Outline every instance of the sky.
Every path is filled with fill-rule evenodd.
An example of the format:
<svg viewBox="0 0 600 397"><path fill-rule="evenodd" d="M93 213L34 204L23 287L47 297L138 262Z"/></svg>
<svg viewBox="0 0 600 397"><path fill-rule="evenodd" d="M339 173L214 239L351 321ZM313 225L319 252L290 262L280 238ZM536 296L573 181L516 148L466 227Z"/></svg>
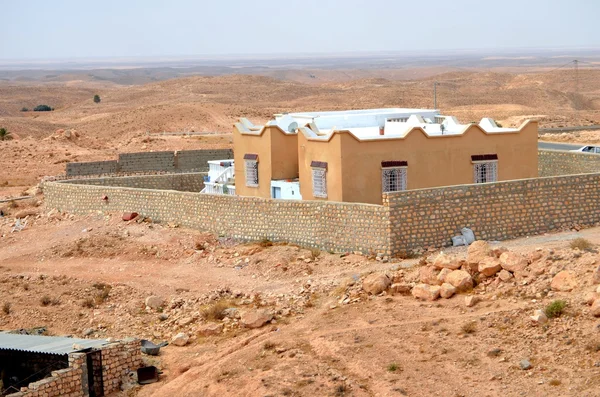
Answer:
<svg viewBox="0 0 600 397"><path fill-rule="evenodd" d="M169 0L107 0L97 1L73 0L0 0L0 59L9 60L32 59L67 59L104 57L145 57L243 54L289 54L399 51L416 52L435 50L474 49L555 48L600 48L600 31L596 29L600 6L599 0L343 0Z"/></svg>

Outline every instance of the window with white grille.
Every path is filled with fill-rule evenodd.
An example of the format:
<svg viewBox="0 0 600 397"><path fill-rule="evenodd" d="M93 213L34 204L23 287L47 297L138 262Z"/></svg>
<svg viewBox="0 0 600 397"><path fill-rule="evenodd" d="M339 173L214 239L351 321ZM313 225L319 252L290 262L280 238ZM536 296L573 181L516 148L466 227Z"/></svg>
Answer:
<svg viewBox="0 0 600 397"><path fill-rule="evenodd" d="M258 187L258 162L255 160L245 160L245 170L246 182L246 186L251 187Z"/></svg>
<svg viewBox="0 0 600 397"><path fill-rule="evenodd" d="M488 162L474 162L474 182L477 183L497 182L497 161L490 161Z"/></svg>
<svg viewBox="0 0 600 397"><path fill-rule="evenodd" d="M385 193L403 191L407 189L407 167L391 167L387 168L382 168L382 192Z"/></svg>
<svg viewBox="0 0 600 397"><path fill-rule="evenodd" d="M322 168L312 167L312 172L313 196L321 198L327 198L327 189L326 172L327 172L326 168Z"/></svg>

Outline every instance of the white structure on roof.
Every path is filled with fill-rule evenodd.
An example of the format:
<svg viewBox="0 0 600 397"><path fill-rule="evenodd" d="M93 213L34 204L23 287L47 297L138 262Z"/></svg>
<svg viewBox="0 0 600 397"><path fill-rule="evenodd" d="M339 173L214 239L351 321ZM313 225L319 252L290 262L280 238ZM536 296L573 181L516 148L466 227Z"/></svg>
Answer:
<svg viewBox="0 0 600 397"><path fill-rule="evenodd" d="M308 137L326 140L336 131L348 131L360 140L399 138L403 137L415 128L421 128L428 136L451 135L461 134L468 128L469 124L461 124L456 117L443 115L437 110L429 109L388 108L390 109L376 109L278 114L265 125L280 127L284 132L292 134L296 133L301 129ZM503 132L516 132L516 129L498 127L494 120L489 118L485 118L480 121L479 126L488 133ZM263 126L256 126L246 119L241 119L241 127L248 133L260 134Z"/></svg>
<svg viewBox="0 0 600 397"><path fill-rule="evenodd" d="M208 161L209 167L209 172L207 177L205 177L204 184L204 188L200 193L217 194L222 194L235 195L234 172L234 160L228 159L226 160L214 160Z"/></svg>

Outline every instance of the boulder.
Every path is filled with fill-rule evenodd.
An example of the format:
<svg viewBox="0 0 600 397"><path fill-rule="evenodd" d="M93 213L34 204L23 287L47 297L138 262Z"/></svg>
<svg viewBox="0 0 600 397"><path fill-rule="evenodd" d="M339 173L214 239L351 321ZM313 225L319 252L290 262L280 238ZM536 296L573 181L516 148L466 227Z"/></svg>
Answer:
<svg viewBox="0 0 600 397"><path fill-rule="evenodd" d="M468 307L472 307L480 301L479 297L475 295L470 295L465 297L465 305Z"/></svg>
<svg viewBox="0 0 600 397"><path fill-rule="evenodd" d="M393 283L390 288L391 292L397 294L408 295L410 294L412 289L412 285L407 283Z"/></svg>
<svg viewBox="0 0 600 397"><path fill-rule="evenodd" d="M148 296L145 301L145 305L150 308L156 310L164 306L164 302L165 303L163 298L158 296Z"/></svg>
<svg viewBox="0 0 600 397"><path fill-rule="evenodd" d="M455 270L460 268L460 263L457 258L452 257L441 252L438 256L434 259L433 264L437 269L441 269L446 268L451 270Z"/></svg>
<svg viewBox="0 0 600 397"><path fill-rule="evenodd" d="M439 273L437 277L438 282L443 283L445 282L446 278L451 272L453 271L448 268L443 268Z"/></svg>
<svg viewBox="0 0 600 397"><path fill-rule="evenodd" d="M438 285L442 283L438 280L439 270L433 266L424 266L419 269L419 280L423 283L433 285Z"/></svg>
<svg viewBox="0 0 600 397"><path fill-rule="evenodd" d="M472 243L469 247L467 253L467 262L470 264L477 265L485 258L491 256L491 249L486 241L479 240Z"/></svg>
<svg viewBox="0 0 600 397"><path fill-rule="evenodd" d="M426 284L419 284L414 286L412 290L412 294L415 298L424 300L433 301L437 299L440 295L440 286L433 286Z"/></svg>
<svg viewBox="0 0 600 397"><path fill-rule="evenodd" d="M596 317L600 317L600 299L596 299L598 300L595 300L591 307L591 311L592 315Z"/></svg>
<svg viewBox="0 0 600 397"><path fill-rule="evenodd" d="M189 337L187 334L183 333L178 333L178 334L174 336L171 340L171 344L177 346L185 346L189 341Z"/></svg>
<svg viewBox="0 0 600 397"><path fill-rule="evenodd" d="M577 282L575 278L575 274L570 271L561 271L556 274L552 280L551 285L551 289L555 291L566 292L572 291L573 289L577 287Z"/></svg>
<svg viewBox="0 0 600 397"><path fill-rule="evenodd" d="M448 299L452 297L456 292L456 287L448 283L443 283L440 288L440 296L445 299Z"/></svg>
<svg viewBox="0 0 600 397"><path fill-rule="evenodd" d="M239 310L236 308L228 308L224 310L223 310L222 314L226 317L232 319L239 319L240 317Z"/></svg>
<svg viewBox="0 0 600 397"><path fill-rule="evenodd" d="M592 278L592 282L595 284L600 284L600 265L594 270Z"/></svg>
<svg viewBox="0 0 600 397"><path fill-rule="evenodd" d="M524 270L528 264L527 259L518 253L508 251L501 254L499 258L500 264L503 269L510 272L515 272Z"/></svg>
<svg viewBox="0 0 600 397"><path fill-rule="evenodd" d="M458 292L466 291L473 288L473 280L469 273L465 271L461 270L455 270L446 276L445 282L450 284L456 288Z"/></svg>
<svg viewBox="0 0 600 397"><path fill-rule="evenodd" d="M487 277L492 277L502 269L502 266L497 258L490 257L486 257L479 263L478 268L479 273Z"/></svg>
<svg viewBox="0 0 600 397"><path fill-rule="evenodd" d="M206 336L217 335L223 332L223 324L213 323L208 323L198 328L198 335L202 336Z"/></svg>
<svg viewBox="0 0 600 397"><path fill-rule="evenodd" d="M519 365L522 370L528 370L532 368L532 366L529 360L527 359L525 359L520 361Z"/></svg>
<svg viewBox="0 0 600 397"><path fill-rule="evenodd" d="M390 286L391 282L390 278L387 275L379 273L374 273L367 276L364 280L362 286L363 290L371 294L375 295L380 293L386 290Z"/></svg>
<svg viewBox="0 0 600 397"><path fill-rule="evenodd" d="M258 311L246 312L241 317L241 323L244 327L253 329L254 328L260 328L272 319L272 315L267 312L263 310Z"/></svg>
<svg viewBox="0 0 600 397"><path fill-rule="evenodd" d="M600 298L600 294L599 294L596 292L589 292L584 295L583 300L587 305L592 305L596 300Z"/></svg>
<svg viewBox="0 0 600 397"><path fill-rule="evenodd" d="M504 247L500 247L492 249L491 254L493 256L497 258L501 258L499 257L504 253L509 251L508 248Z"/></svg>
<svg viewBox="0 0 600 397"><path fill-rule="evenodd" d="M506 282L513 278L513 274L508 271L503 269L498 273L498 277L504 282Z"/></svg>
<svg viewBox="0 0 600 397"><path fill-rule="evenodd" d="M536 324L543 324L547 322L549 320L548 319L545 313L541 310L535 310L534 315L530 317L532 321Z"/></svg>

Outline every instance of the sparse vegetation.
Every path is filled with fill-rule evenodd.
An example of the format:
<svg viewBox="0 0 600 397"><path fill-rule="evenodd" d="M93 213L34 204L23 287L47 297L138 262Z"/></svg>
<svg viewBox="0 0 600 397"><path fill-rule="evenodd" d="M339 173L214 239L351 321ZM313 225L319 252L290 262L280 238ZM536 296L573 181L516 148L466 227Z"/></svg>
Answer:
<svg viewBox="0 0 600 397"><path fill-rule="evenodd" d="M40 303L42 306L46 306L50 305L51 301L51 298L47 295L45 295L40 298Z"/></svg>
<svg viewBox="0 0 600 397"><path fill-rule="evenodd" d="M391 372L396 372L398 369L399 368L397 364L395 363L390 363L387 368L388 371Z"/></svg>
<svg viewBox="0 0 600 397"><path fill-rule="evenodd" d="M593 248L593 244L588 240L580 237L575 239L570 242L570 248L573 249L586 250L590 250Z"/></svg>
<svg viewBox="0 0 600 397"><path fill-rule="evenodd" d="M475 321L471 321L466 323L461 326L461 332L464 334L471 334L475 333L477 329L477 325Z"/></svg>
<svg viewBox="0 0 600 397"><path fill-rule="evenodd" d="M259 243L260 246L263 247L268 247L273 246L273 242L266 238L263 238Z"/></svg>
<svg viewBox="0 0 600 397"><path fill-rule="evenodd" d="M563 311L567 304L566 301L562 300L555 300L552 302L547 306L546 307L544 311L547 317L550 318L560 317L563 312Z"/></svg>
<svg viewBox="0 0 600 397"><path fill-rule="evenodd" d="M348 390L347 386L344 384L339 384L335 389L335 396L341 397L346 395L346 393Z"/></svg>
<svg viewBox="0 0 600 397"><path fill-rule="evenodd" d="M314 260L320 256L321 255L321 251L317 249L314 248L310 250L311 255L311 259Z"/></svg>
<svg viewBox="0 0 600 397"><path fill-rule="evenodd" d="M210 321L216 321L221 320L226 317L225 310L234 306L234 303L229 300L225 299L221 299L205 307L202 311L202 315L205 320Z"/></svg>
<svg viewBox="0 0 600 397"><path fill-rule="evenodd" d="M82 301L81 306L85 308L93 308L95 307L95 303L93 298L89 297Z"/></svg>
<svg viewBox="0 0 600 397"><path fill-rule="evenodd" d="M32 110L37 112L48 111L52 111L55 109L47 105L38 105Z"/></svg>
<svg viewBox="0 0 600 397"><path fill-rule="evenodd" d="M100 96L96 94L97 95L94 95L93 99L94 103L100 103L101 101L101 100Z"/></svg>
<svg viewBox="0 0 600 397"><path fill-rule="evenodd" d="M3 305L2 310L5 315L9 315L10 314L12 310L12 306L11 303L7 302L6 301Z"/></svg>
<svg viewBox="0 0 600 397"><path fill-rule="evenodd" d="M105 283L95 283L94 282L93 287L99 290L99 292L95 294L93 299L96 306L101 304L107 299L112 288L111 286Z"/></svg>
<svg viewBox="0 0 600 397"><path fill-rule="evenodd" d="M0 141L4 141L12 139L12 134L5 128L0 128Z"/></svg>
<svg viewBox="0 0 600 397"><path fill-rule="evenodd" d="M263 345L263 349L266 350L273 350L277 346L274 342L268 341L266 341Z"/></svg>
<svg viewBox="0 0 600 397"><path fill-rule="evenodd" d="M554 379L550 380L549 384L552 386L559 386L561 383L561 381L557 379Z"/></svg>
<svg viewBox="0 0 600 397"><path fill-rule="evenodd" d="M21 112L27 112L30 110L26 107L22 107L21 110Z"/></svg>

